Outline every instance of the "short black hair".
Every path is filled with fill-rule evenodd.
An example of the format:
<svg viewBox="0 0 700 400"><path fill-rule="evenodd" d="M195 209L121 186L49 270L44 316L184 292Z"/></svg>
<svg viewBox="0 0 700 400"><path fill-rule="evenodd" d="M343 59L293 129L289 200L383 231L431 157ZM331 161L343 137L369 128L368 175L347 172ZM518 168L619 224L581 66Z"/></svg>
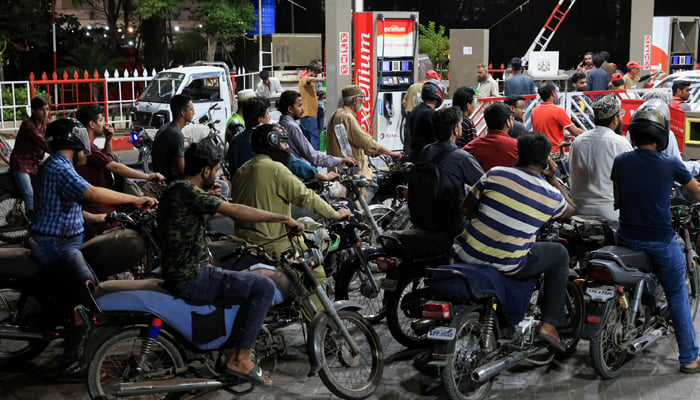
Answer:
<svg viewBox="0 0 700 400"><path fill-rule="evenodd" d="M31 99L30 105L32 110L38 109L42 109L45 106L49 104L45 97L37 96Z"/></svg>
<svg viewBox="0 0 700 400"><path fill-rule="evenodd" d="M542 133L536 132L532 132L532 134L520 135L517 139L518 160L516 166L521 167L536 166L544 168L548 163L548 159L552 146L550 139Z"/></svg>
<svg viewBox="0 0 700 400"><path fill-rule="evenodd" d="M170 108L173 115L173 119L177 119L181 112L186 111L188 105L191 100L191 96L184 94L180 94L172 97L170 101Z"/></svg>
<svg viewBox="0 0 700 400"><path fill-rule="evenodd" d="M505 104L501 102L495 102L484 109L483 113L487 126L489 130L501 130L505 127L506 121L508 121L511 115L509 107Z"/></svg>
<svg viewBox="0 0 700 400"><path fill-rule="evenodd" d="M453 105L458 106L464 113L467 108L467 104L472 103L475 95L475 91L473 88L464 86L457 89L453 96Z"/></svg>
<svg viewBox="0 0 700 400"><path fill-rule="evenodd" d="M522 70L522 61L520 58L516 57L515 57L511 59L510 64L513 71L518 71Z"/></svg>
<svg viewBox="0 0 700 400"><path fill-rule="evenodd" d="M185 153L185 166L184 171L185 175L190 177L198 175L206 167L213 168L220 162L222 155L221 149L210 139L206 138L197 143L192 143Z"/></svg>
<svg viewBox="0 0 700 400"><path fill-rule="evenodd" d="M509 106L515 106L515 105L518 101L522 101L525 102L526 98L522 96L518 95L509 95L511 96L507 96L504 100L504 103Z"/></svg>
<svg viewBox="0 0 700 400"><path fill-rule="evenodd" d="M293 107L295 103L297 98L301 97L300 93L294 90L288 90L283 92L282 92L278 101L278 110L284 115L286 115L290 112L288 111L289 107Z"/></svg>
<svg viewBox="0 0 700 400"><path fill-rule="evenodd" d="M538 89L538 93L542 101L546 101L549 100L556 91L556 88L554 84L550 82L546 82L541 84Z"/></svg>
<svg viewBox="0 0 700 400"><path fill-rule="evenodd" d="M605 61L606 61L605 56L605 55L601 53L597 53L593 55L593 63L596 68L600 68Z"/></svg>
<svg viewBox="0 0 700 400"><path fill-rule="evenodd" d="M261 70L259 73L259 76L262 81L268 80L267 79L271 76L270 75L269 71L265 70Z"/></svg>
<svg viewBox="0 0 700 400"><path fill-rule="evenodd" d="M244 102L242 106L242 110L245 124L246 128L252 129L259 124L258 119L264 117L270 105L269 99L258 97L252 97Z"/></svg>
<svg viewBox="0 0 700 400"><path fill-rule="evenodd" d="M608 61L610 57L610 53L606 51L601 51L600 53L603 57L605 61Z"/></svg>
<svg viewBox="0 0 700 400"><path fill-rule="evenodd" d="M102 108L96 105L87 105L80 108L76 113L76 118L87 130L90 121L97 123L100 114L104 114Z"/></svg>
<svg viewBox="0 0 700 400"><path fill-rule="evenodd" d="M439 109L433 114L432 119L435 138L438 142L444 142L450 139L454 127L461 123L463 118L463 113L458 106L452 106Z"/></svg>
<svg viewBox="0 0 700 400"><path fill-rule="evenodd" d="M586 78L586 74L584 73L577 72L571 75L570 81L572 85L578 82L579 80L584 79Z"/></svg>
<svg viewBox="0 0 700 400"><path fill-rule="evenodd" d="M673 81L672 88L672 92L675 96L676 91L685 89L691 85L690 81L679 79L677 79Z"/></svg>

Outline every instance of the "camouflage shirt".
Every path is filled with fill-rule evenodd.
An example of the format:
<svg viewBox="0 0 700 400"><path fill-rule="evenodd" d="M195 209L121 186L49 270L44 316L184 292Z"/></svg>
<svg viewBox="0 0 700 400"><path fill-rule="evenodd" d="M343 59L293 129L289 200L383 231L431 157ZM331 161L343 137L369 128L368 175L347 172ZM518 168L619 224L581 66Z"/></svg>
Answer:
<svg viewBox="0 0 700 400"><path fill-rule="evenodd" d="M218 198L205 192L191 182L183 180L179 180L172 183L165 191L160 199L157 217L162 258L163 272L166 289L178 293L183 289L188 281L197 274L202 265L209 261L209 254L207 248L205 220L205 215L214 215L222 201Z"/></svg>

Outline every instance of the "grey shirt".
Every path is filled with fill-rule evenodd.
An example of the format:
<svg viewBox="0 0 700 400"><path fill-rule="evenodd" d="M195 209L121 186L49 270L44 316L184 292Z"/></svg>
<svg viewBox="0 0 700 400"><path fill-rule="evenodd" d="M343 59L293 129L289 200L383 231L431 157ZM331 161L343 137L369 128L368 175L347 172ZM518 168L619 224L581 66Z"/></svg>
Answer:
<svg viewBox="0 0 700 400"><path fill-rule="evenodd" d="M315 166L326 167L334 167L341 163L341 158L328 155L314 149L304 135L298 123L291 117L287 115L282 115L278 123L286 130L289 137L289 144L291 153L296 157L307 160L311 164Z"/></svg>

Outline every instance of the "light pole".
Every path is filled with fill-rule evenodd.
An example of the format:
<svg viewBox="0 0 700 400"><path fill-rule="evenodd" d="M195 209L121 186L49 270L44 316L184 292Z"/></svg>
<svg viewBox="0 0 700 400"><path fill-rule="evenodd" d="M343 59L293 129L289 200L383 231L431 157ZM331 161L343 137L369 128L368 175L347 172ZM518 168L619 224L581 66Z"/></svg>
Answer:
<svg viewBox="0 0 700 400"><path fill-rule="evenodd" d="M53 63L54 73L57 69L57 61L56 38L56 31L55 8L55 0L52 0L52 36L53 58Z"/></svg>
<svg viewBox="0 0 700 400"><path fill-rule="evenodd" d="M292 34L296 33L295 32L294 13L294 8L295 6L300 8L305 11L308 9L295 2L291 0L286 0L292 5L291 8L291 26Z"/></svg>

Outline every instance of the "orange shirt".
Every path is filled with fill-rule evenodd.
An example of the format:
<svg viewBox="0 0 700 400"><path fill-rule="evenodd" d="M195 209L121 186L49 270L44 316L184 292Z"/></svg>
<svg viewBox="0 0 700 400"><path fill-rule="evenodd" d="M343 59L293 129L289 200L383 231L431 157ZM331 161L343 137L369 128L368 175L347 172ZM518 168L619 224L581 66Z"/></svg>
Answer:
<svg viewBox="0 0 700 400"><path fill-rule="evenodd" d="M532 110L531 117L533 131L543 133L550 139L553 147L561 145L564 139L564 128L574 124L565 111L551 102L543 102Z"/></svg>
<svg viewBox="0 0 700 400"><path fill-rule="evenodd" d="M299 91L302 97L302 101L304 109L302 117L311 117L316 118L318 110L318 99L316 91L315 83L308 80L309 76L306 75L300 79L298 86Z"/></svg>

